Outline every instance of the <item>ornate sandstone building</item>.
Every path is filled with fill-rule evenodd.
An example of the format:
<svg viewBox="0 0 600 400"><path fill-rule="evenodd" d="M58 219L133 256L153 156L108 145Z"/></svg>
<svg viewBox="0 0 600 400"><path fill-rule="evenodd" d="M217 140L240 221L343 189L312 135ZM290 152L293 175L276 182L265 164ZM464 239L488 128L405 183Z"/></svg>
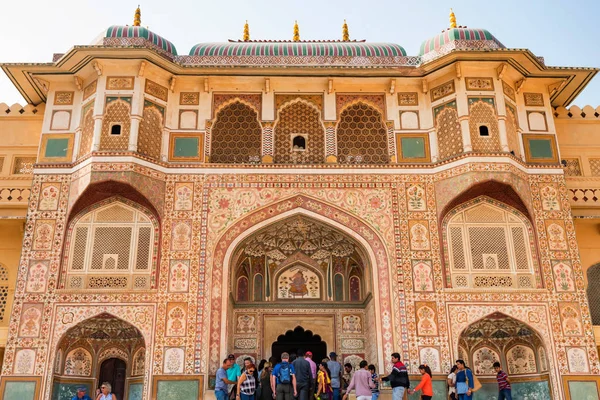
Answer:
<svg viewBox="0 0 600 400"><path fill-rule="evenodd" d="M600 368L593 325L600 325L600 109L566 107L599 70L592 68L552 67L526 49L508 49L486 30L457 26L452 14L450 28L423 43L418 56L408 56L400 45L350 40L345 24L342 40L301 41L298 26L291 41L252 41L247 27L242 41L198 44L181 57L173 44L140 25L139 10L133 26L110 26L93 45L77 46L48 63L0 65L29 104L0 107L0 343L4 353L0 393L4 400L66 399L80 383L94 390L101 381L109 381L121 400L211 397L215 371L226 354L260 359L299 347L312 350L319 359L333 349L352 365L365 358L385 371L393 351L399 351L413 374L422 361L431 365L438 396L445 390L445 375L456 358L464 358L483 382L482 394L496 392L492 362L501 361L510 375L516 399L597 399Z"/></svg>

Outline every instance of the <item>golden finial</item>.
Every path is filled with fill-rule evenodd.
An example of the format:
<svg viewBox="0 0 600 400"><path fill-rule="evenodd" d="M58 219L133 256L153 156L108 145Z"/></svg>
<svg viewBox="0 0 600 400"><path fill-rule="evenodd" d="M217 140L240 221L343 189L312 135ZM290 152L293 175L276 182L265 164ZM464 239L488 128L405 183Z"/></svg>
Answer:
<svg viewBox="0 0 600 400"><path fill-rule="evenodd" d="M250 39L250 35L248 22L246 19L246 22L244 26L243 37L243 41L249 41Z"/></svg>
<svg viewBox="0 0 600 400"><path fill-rule="evenodd" d="M297 19L295 22L293 33L293 41L295 42L299 42L300 40L299 25L298 27Z"/></svg>
<svg viewBox="0 0 600 400"><path fill-rule="evenodd" d="M454 13L452 9L453 8L451 8L449 16L450 24L450 28L457 28L456 18Z"/></svg>
<svg viewBox="0 0 600 400"><path fill-rule="evenodd" d="M135 10L133 26L140 26L141 24L141 10L139 4L136 10Z"/></svg>
<svg viewBox="0 0 600 400"><path fill-rule="evenodd" d="M344 23L342 27L342 41L350 41L349 31L348 26L346 20L344 20Z"/></svg>

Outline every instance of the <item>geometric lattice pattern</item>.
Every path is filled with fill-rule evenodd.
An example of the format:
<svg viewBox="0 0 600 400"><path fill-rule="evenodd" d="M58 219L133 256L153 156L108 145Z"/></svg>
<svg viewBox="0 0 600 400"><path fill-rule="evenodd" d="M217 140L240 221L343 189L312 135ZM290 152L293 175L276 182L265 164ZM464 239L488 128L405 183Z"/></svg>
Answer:
<svg viewBox="0 0 600 400"><path fill-rule="evenodd" d="M381 113L371 106L363 103L359 103L346 108L341 114L337 129L338 161L344 163L385 164L389 163L387 126L384 122Z"/></svg>
<svg viewBox="0 0 600 400"><path fill-rule="evenodd" d="M463 143L460 122L459 124L457 110L452 107L446 107L441 111L440 111L436 118L437 134L438 138L439 158L442 160L455 156L463 152Z"/></svg>
<svg viewBox="0 0 600 400"><path fill-rule="evenodd" d="M596 158L593 158L589 159L589 163L592 177L593 176L600 176L600 159Z"/></svg>
<svg viewBox="0 0 600 400"><path fill-rule="evenodd" d="M120 98L118 99L107 102L105 113L103 119L100 143L100 150L115 150L126 151L128 148L131 121L130 117L131 113L131 107L129 102ZM111 135L111 127L115 124L121 124L121 133L118 135Z"/></svg>
<svg viewBox="0 0 600 400"><path fill-rule="evenodd" d="M82 119L81 132L81 141L79 147L78 159L88 154L91 150L92 143L93 139L94 123L93 116L93 102L89 107L84 108L84 115Z"/></svg>
<svg viewBox="0 0 600 400"><path fill-rule="evenodd" d="M472 147L474 152L483 153L496 153L501 151L498 124L496 114L493 106L486 102L480 100L471 104L469 110L469 124ZM479 125L486 125L488 128L488 132L489 136L481 136L479 132Z"/></svg>
<svg viewBox="0 0 600 400"><path fill-rule="evenodd" d="M587 289L587 297L589 302L589 306L593 325L600 325L600 264L596 264L596 265L589 267L587 271L588 286Z"/></svg>
<svg viewBox="0 0 600 400"><path fill-rule="evenodd" d="M567 176L582 176L582 173L580 163L578 158L566 158L562 160L566 161L566 165L562 168L564 169L564 174Z"/></svg>
<svg viewBox="0 0 600 400"><path fill-rule="evenodd" d="M528 224L523 220L518 218L509 211L484 202L474 202L475 204L453 215L447 223L447 231L446 235L449 239L448 253L454 286L459 287L502 288L531 288L535 287L533 276L534 266L533 256L525 240L528 230Z"/></svg>
<svg viewBox="0 0 600 400"><path fill-rule="evenodd" d="M118 202L113 202L107 206L91 211L78 220L73 228L75 236L70 249L69 266L67 274L67 287L73 289L82 289L86 287L98 289L116 288L125 289L132 287L136 289L147 289L151 283L148 277L151 269L154 241L152 222L141 212Z"/></svg>
<svg viewBox="0 0 600 400"><path fill-rule="evenodd" d="M249 106L240 102L236 102L225 107L219 111L211 130L210 163L241 163L256 162L260 160L261 152L261 137L262 129L260 125L256 111Z"/></svg>
<svg viewBox="0 0 600 400"><path fill-rule="evenodd" d="M275 151L274 163L323 163L325 155L324 147L325 135L324 129L320 117L320 111L313 106L302 102L296 102L286 106L278 113L278 120L274 128L274 134L275 140L274 145ZM294 149L292 142L294 137L301 136L305 139L305 149Z"/></svg>
<svg viewBox="0 0 600 400"><path fill-rule="evenodd" d="M163 117L164 109L149 102L146 102L143 113L143 118L140 124L138 142L138 153L142 154L154 159L159 159L161 150L162 135Z"/></svg>

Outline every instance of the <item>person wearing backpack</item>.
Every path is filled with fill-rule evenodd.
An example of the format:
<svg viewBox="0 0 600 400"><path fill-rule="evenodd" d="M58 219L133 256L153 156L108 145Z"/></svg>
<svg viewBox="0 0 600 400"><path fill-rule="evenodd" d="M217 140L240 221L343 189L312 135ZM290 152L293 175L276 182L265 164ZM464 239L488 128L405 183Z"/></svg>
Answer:
<svg viewBox="0 0 600 400"><path fill-rule="evenodd" d="M296 380L294 366L289 361L289 354L285 352L281 354L282 362L277 364L273 370L271 377L271 386L273 393L273 397L277 400L293 400L293 397L297 397Z"/></svg>

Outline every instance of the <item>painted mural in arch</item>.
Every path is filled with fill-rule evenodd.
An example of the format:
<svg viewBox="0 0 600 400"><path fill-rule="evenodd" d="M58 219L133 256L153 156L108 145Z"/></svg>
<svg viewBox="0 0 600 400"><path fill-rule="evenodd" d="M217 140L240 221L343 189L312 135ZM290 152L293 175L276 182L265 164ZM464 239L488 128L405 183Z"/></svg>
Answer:
<svg viewBox="0 0 600 400"><path fill-rule="evenodd" d="M71 397L75 395L76 386L82 385L87 387L89 393L94 393L103 381L109 382L112 386L112 391L120 398L125 398L127 388L133 385L143 385L146 366L146 343L141 332L133 325L108 313L101 313L77 324L66 331L60 339L57 352L60 356L55 359L52 381L53 396L57 398Z"/></svg>

